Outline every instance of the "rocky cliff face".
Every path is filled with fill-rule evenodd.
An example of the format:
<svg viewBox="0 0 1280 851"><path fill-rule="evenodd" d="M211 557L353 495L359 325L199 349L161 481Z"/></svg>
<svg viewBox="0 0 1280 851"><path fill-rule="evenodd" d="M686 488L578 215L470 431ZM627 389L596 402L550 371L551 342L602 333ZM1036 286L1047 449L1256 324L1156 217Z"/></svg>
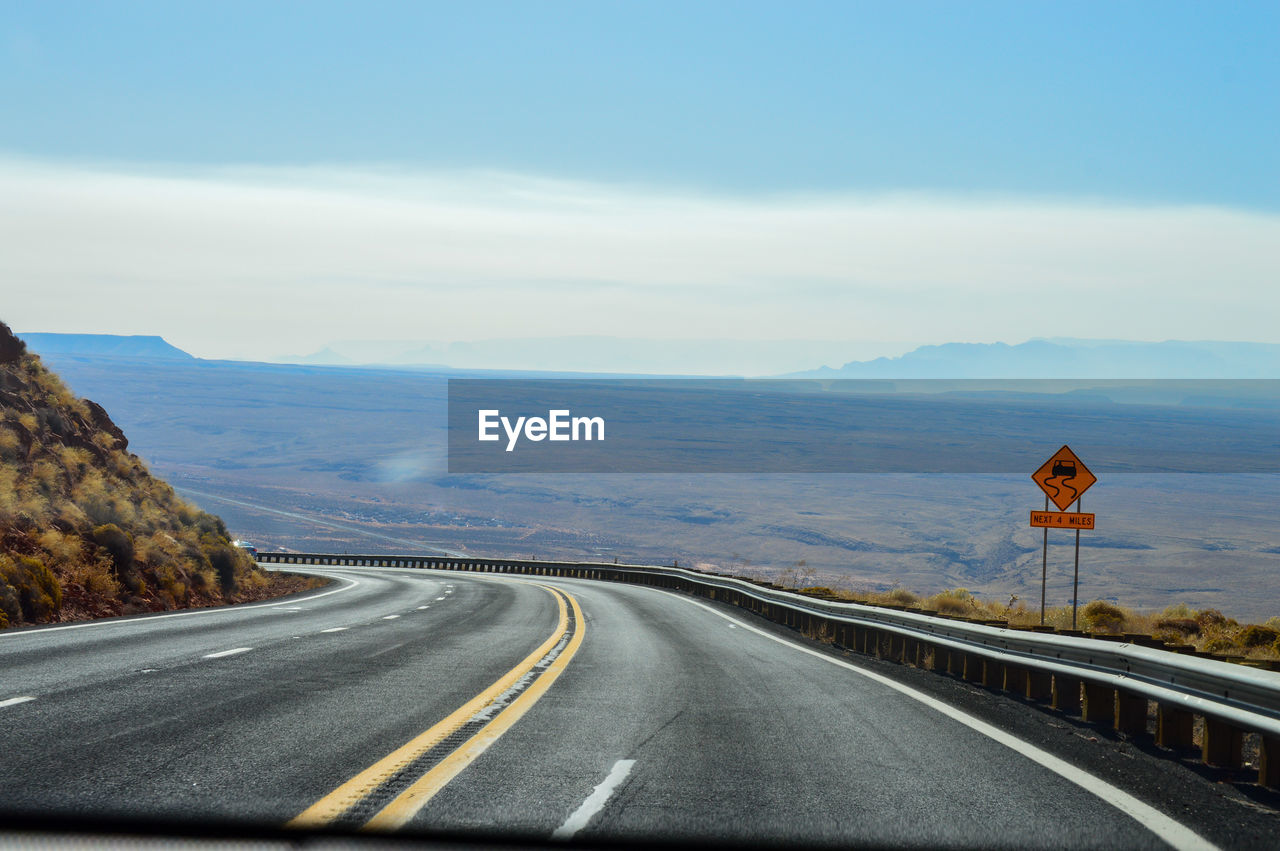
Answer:
<svg viewBox="0 0 1280 851"><path fill-rule="evenodd" d="M243 552L231 546L223 521L182 501L168 484L151 475L142 461L128 451L128 440L101 405L75 397L6 326L0 321L0 627L211 604L264 596L272 583Z"/></svg>

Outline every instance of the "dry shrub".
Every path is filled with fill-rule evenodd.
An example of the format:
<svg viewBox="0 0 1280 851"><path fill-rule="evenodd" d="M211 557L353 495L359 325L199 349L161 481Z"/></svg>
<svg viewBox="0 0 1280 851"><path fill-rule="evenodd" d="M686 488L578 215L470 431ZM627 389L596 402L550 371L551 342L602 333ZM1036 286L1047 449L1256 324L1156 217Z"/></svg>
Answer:
<svg viewBox="0 0 1280 851"><path fill-rule="evenodd" d="M245 572L238 580L238 586L241 591L257 591L265 588L272 583L270 577L263 572L255 569Z"/></svg>
<svg viewBox="0 0 1280 851"><path fill-rule="evenodd" d="M1244 628L1240 633L1237 640L1240 645L1250 648L1262 647L1273 644L1280 638L1280 631L1267 626L1257 625L1251 625Z"/></svg>
<svg viewBox="0 0 1280 851"><path fill-rule="evenodd" d="M908 606L915 605L920 599L917 595L907 589L899 588L895 588L884 595L886 602Z"/></svg>
<svg viewBox="0 0 1280 851"><path fill-rule="evenodd" d="M70 574L71 581L78 582L86 593L100 597L105 601L112 601L117 600L121 597L122 586L114 574L110 559L100 558L94 560L81 563Z"/></svg>
<svg viewBox="0 0 1280 851"><path fill-rule="evenodd" d="M85 514L78 506L71 502L63 502L58 508L56 521L69 528L82 528L88 525L89 521Z"/></svg>
<svg viewBox="0 0 1280 851"><path fill-rule="evenodd" d="M93 455L87 450L81 447L63 446L58 449L57 453L64 470L78 478L86 472L93 460Z"/></svg>
<svg viewBox="0 0 1280 851"><path fill-rule="evenodd" d="M146 594L148 589L145 580L136 572L130 572L122 578L122 583L125 589L132 595L141 597Z"/></svg>
<svg viewBox="0 0 1280 851"><path fill-rule="evenodd" d="M1201 632L1200 624L1193 618L1170 618L1166 617L1155 620L1155 628L1163 632L1173 633L1181 637L1198 636Z"/></svg>
<svg viewBox="0 0 1280 851"><path fill-rule="evenodd" d="M49 529L40 534L37 540L38 544L47 556L46 560L49 565L55 567L67 567L80 563L84 554L83 540L77 535L67 535L56 529Z"/></svg>
<svg viewBox="0 0 1280 851"><path fill-rule="evenodd" d="M1202 630L1213 627L1223 627L1231 623L1221 612L1215 609L1204 609L1194 615L1194 618Z"/></svg>
<svg viewBox="0 0 1280 851"><path fill-rule="evenodd" d="M44 563L37 559L27 556L19 556L15 559L5 555L0 555L0 584L8 587L18 602L21 618L32 623L47 621L56 615L62 604L62 589L57 579ZM4 608L11 622L15 619L10 604Z"/></svg>
<svg viewBox="0 0 1280 851"><path fill-rule="evenodd" d="M64 476L63 469L46 459L39 459L32 467L28 480L28 487L34 486L45 497L63 494Z"/></svg>
<svg viewBox="0 0 1280 851"><path fill-rule="evenodd" d="M135 552L133 539L125 532L113 523L107 523L95 527L92 531L92 540L110 556L117 575L122 576L130 570L134 564Z"/></svg>
<svg viewBox="0 0 1280 851"><path fill-rule="evenodd" d="M1094 600L1084 606L1080 613L1084 627L1090 631L1116 634L1122 632L1126 621L1126 613L1119 607L1104 600Z"/></svg>
<svg viewBox="0 0 1280 851"><path fill-rule="evenodd" d="M1228 635L1224 633L1218 633L1203 642L1200 649L1207 652L1227 654L1236 652L1240 649L1239 645Z"/></svg>
<svg viewBox="0 0 1280 851"><path fill-rule="evenodd" d="M929 598L925 602L926 608L932 609L942 614L955 615L963 615L971 613L977 608L977 604L971 593L963 587L943 591Z"/></svg>
<svg viewBox="0 0 1280 851"><path fill-rule="evenodd" d="M194 570L190 575L190 581L192 590L199 592L209 592L213 590L216 580L212 570L208 569Z"/></svg>
<svg viewBox="0 0 1280 851"><path fill-rule="evenodd" d="M14 624L22 622L22 613L21 604L17 590L6 580L6 565L12 565L12 561L6 556L0 554L0 612L7 624Z"/></svg>
<svg viewBox="0 0 1280 851"><path fill-rule="evenodd" d="M22 442L16 432L9 428L4 426L0 426L0 458L13 460L18 459L22 452Z"/></svg>

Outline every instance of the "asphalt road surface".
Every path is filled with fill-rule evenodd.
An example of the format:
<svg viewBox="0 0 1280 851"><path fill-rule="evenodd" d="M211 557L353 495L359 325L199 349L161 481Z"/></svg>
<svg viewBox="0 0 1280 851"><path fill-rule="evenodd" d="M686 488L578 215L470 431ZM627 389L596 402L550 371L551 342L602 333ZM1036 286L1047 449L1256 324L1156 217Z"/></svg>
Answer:
<svg viewBox="0 0 1280 851"><path fill-rule="evenodd" d="M335 583L279 602L0 632L0 824L23 817L262 825L587 840L652 839L1019 847L1263 847L1274 843L1280 824L1268 800L1102 732L950 678L833 651L738 610L655 589L599 582L392 569L314 568Z"/></svg>

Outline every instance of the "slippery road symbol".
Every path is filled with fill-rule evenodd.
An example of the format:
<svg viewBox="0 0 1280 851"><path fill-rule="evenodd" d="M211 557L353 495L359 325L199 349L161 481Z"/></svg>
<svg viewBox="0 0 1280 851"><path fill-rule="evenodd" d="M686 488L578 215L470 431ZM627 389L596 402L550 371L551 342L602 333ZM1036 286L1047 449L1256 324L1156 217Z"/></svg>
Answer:
<svg viewBox="0 0 1280 851"><path fill-rule="evenodd" d="M1071 504L1079 495L1079 490L1071 485L1071 481L1075 479L1077 471L1075 463L1070 461L1055 461L1051 471L1052 475L1045 479L1042 485L1046 490L1053 489L1050 498L1057 502L1057 497L1069 491L1069 496L1066 500L1066 504Z"/></svg>
<svg viewBox="0 0 1280 851"><path fill-rule="evenodd" d="M1064 511L1098 480L1070 449L1065 445L1031 476L1060 511Z"/></svg>

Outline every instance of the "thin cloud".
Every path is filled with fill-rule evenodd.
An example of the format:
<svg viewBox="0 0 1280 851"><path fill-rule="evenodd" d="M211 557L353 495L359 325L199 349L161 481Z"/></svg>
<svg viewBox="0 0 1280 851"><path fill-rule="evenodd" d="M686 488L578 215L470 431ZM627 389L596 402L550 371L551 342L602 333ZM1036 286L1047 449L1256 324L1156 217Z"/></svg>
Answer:
<svg viewBox="0 0 1280 851"><path fill-rule="evenodd" d="M429 173L376 169L227 169L173 172L11 161L0 163L0 275L6 321L22 329L163 334L201 355L257 357L312 350L332 339L387 337L430 340L580 334L680 338L1017 340L1040 336L1280 340L1271 318L1280 312L1274 282L1280 278L1280 216L1198 206L1140 206L1096 201L879 195L725 197L484 172Z"/></svg>

